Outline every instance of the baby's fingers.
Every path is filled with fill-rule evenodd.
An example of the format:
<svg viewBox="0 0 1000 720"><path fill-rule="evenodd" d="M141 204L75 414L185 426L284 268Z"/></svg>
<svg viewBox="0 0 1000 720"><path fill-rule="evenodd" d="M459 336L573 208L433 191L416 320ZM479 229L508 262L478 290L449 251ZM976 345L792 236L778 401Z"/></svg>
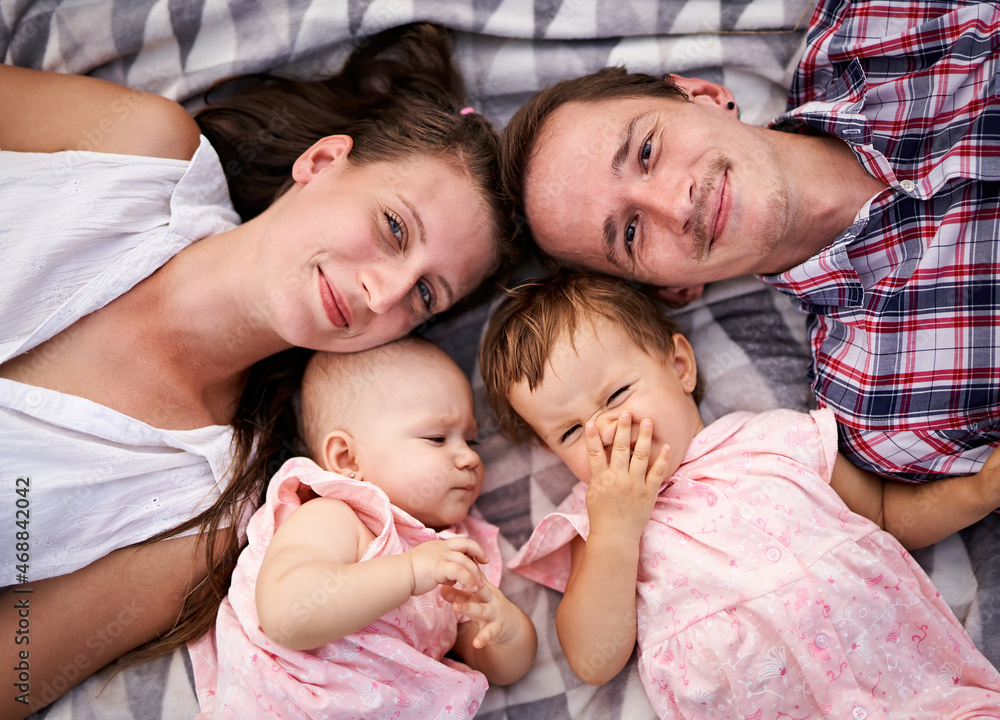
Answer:
<svg viewBox="0 0 1000 720"><path fill-rule="evenodd" d="M479 564L485 564L489 561L486 554L478 543L470 538L464 537L454 537L445 541L450 549L463 553L474 561Z"/></svg>

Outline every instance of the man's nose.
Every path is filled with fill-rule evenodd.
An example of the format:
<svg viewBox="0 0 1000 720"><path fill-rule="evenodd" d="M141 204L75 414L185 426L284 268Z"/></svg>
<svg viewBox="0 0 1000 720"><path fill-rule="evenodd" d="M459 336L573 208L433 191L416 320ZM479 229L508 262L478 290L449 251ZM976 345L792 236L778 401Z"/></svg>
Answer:
<svg viewBox="0 0 1000 720"><path fill-rule="evenodd" d="M643 208L654 230L664 230L676 236L681 236L689 232L694 210L694 178L680 174L664 173L659 177L650 178L640 184L636 191L636 205Z"/></svg>

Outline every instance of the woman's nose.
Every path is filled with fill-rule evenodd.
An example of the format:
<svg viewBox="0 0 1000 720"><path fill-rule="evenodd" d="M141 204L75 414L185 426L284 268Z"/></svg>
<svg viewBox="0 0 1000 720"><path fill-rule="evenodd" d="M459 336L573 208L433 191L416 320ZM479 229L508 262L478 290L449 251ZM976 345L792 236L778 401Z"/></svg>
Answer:
<svg viewBox="0 0 1000 720"><path fill-rule="evenodd" d="M367 297L367 304L374 313L379 314L387 313L399 304L416 282L416 277L409 277L415 273L405 271L401 268L385 265L369 268L362 276L361 281Z"/></svg>

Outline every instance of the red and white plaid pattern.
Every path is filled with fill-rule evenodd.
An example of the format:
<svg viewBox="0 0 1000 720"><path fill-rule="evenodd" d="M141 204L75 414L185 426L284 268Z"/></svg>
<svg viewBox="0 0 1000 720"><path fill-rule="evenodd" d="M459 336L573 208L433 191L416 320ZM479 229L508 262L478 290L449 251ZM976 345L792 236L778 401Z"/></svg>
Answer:
<svg viewBox="0 0 1000 720"><path fill-rule="evenodd" d="M814 360L810 379L819 402L835 410L840 428L841 450L857 465L885 475L918 482L937 474L974 473L1000 440L1000 112L1000 8L993 2L921 2L832 0L819 5L812 19L806 49L790 92L789 111L771 124L777 130L825 132L849 142L866 169L891 187L860 212L853 226L806 263L764 280L801 300L807 313Z"/></svg>

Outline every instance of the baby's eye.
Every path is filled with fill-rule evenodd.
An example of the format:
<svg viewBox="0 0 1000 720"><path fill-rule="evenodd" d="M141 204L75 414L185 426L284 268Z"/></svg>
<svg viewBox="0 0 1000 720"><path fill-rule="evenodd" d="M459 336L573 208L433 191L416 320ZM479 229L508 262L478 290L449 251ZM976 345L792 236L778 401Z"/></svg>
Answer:
<svg viewBox="0 0 1000 720"><path fill-rule="evenodd" d="M569 429L560 437L559 442L564 443L568 441L581 427L578 423Z"/></svg>
<svg viewBox="0 0 1000 720"><path fill-rule="evenodd" d="M424 439L436 445L440 445L444 444L445 440L445 436L428 436L424 438Z"/></svg>
<svg viewBox="0 0 1000 720"><path fill-rule="evenodd" d="M465 441L467 445L471 448L477 448L480 444L480 442L476 436Z"/></svg>

